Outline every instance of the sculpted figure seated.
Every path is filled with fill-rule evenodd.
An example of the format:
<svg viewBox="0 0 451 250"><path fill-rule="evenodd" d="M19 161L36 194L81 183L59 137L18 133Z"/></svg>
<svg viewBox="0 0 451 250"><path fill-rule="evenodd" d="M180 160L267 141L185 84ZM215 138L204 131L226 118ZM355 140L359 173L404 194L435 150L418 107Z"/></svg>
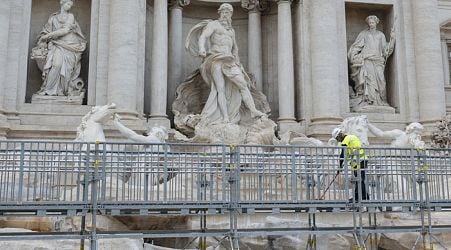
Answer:
<svg viewBox="0 0 451 250"><path fill-rule="evenodd" d="M406 126L405 131L397 129L385 131L381 130L370 123L368 125L369 130L375 135L379 137L392 138L391 147L399 147L403 148L412 147L419 149L423 149L425 146L425 142L421 138L421 134L424 128L421 124L417 122L413 122Z"/></svg>
<svg viewBox="0 0 451 250"><path fill-rule="evenodd" d="M184 81L177 89L177 98L173 105L176 127L189 136L203 137L210 141L213 137L236 138L245 138L249 128L260 130L262 125L252 126L263 120L264 128L270 127L273 132L273 122L268 120L266 115L270 110L265 96L255 88L251 78L240 63L235 35L235 31L232 26L233 7L226 3L220 5L218 12L220 16L218 20L205 20L194 26L189 32L185 46L195 56L201 57L203 61L199 68ZM225 142L220 139L216 142ZM235 141L241 143L246 141Z"/></svg>

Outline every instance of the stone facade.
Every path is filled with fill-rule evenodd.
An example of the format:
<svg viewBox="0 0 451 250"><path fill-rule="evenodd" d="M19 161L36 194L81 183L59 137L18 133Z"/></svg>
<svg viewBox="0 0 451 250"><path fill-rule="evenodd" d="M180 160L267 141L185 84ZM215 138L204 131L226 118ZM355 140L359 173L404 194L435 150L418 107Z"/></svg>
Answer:
<svg viewBox="0 0 451 250"><path fill-rule="evenodd" d="M402 129L411 122L422 122L426 132L447 113L451 113L451 89L449 72L451 45L451 0L283 0L271 1L143 0L121 1L77 0L71 9L87 41L87 49L83 52L81 76L86 85L86 95L82 105L51 103L33 103L31 96L38 90L42 81L35 61L31 59L31 50L36 44L36 37L51 14L59 11L60 0L2 0L0 4L0 117L0 138L26 138L73 139L82 116L94 106L115 103L124 123L130 128L144 131L148 125L173 126L172 104L177 86L200 64L200 59L191 56L183 47L183 42L189 30L202 19L216 19L219 2L230 2L234 5L233 25L236 31L240 60L247 70L255 76L257 88L266 95L272 111L270 118L278 123L281 131L292 130L322 139L328 138L330 131L347 117L361 114L350 110L350 72L347 54L349 48L366 25L365 16L376 15L380 20L378 27L388 39L392 26L395 31L396 43L393 53L387 60L385 69L387 102L393 110L379 110L367 113L369 120L383 130ZM111 125L106 130L107 136L119 135Z"/></svg>

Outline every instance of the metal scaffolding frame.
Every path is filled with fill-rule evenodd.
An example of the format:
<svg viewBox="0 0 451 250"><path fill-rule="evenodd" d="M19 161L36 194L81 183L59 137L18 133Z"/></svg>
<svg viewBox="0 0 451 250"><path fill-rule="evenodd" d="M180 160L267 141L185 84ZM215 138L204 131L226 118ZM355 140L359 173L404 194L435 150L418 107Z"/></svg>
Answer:
<svg viewBox="0 0 451 250"><path fill-rule="evenodd" d="M0 240L71 239L90 240L92 249L97 249L97 240L112 238L156 238L179 237L198 238L198 247L203 250L206 246L206 237L216 237L219 243L238 250L240 237L246 237L308 234L307 249L317 249L316 237L320 234L347 233L354 235L356 249L370 249L377 244L378 236L382 233L417 232L418 238L413 248L420 242L425 249L426 244L441 243L432 235L437 232L451 231L451 225L432 225L432 212L448 211L451 206L451 156L451 149L432 149L366 148L365 152L369 157L368 169L349 169L348 156L342 169L339 165L341 147L318 147L242 145L175 144L95 143L40 141L0 141L0 216L46 216L61 215L82 217L81 232L15 233L0 233ZM174 214L199 216L200 224L197 230L119 231L98 232L96 226L97 215L125 215ZM242 214L267 213L308 213L308 226L303 228L260 228L256 229L240 228L238 222ZM417 212L422 218L417 226L402 226L383 227L378 225L376 214L397 207L400 213ZM315 220L323 213L352 213L353 226L319 227ZM207 219L218 214L228 214L230 221L228 228L209 229ZM370 195L369 200L362 200L361 171L365 171L366 177L365 185ZM86 229L86 216L91 213L91 229ZM359 194L357 198L353 197L355 187ZM363 222L364 216L368 216L368 225Z"/></svg>

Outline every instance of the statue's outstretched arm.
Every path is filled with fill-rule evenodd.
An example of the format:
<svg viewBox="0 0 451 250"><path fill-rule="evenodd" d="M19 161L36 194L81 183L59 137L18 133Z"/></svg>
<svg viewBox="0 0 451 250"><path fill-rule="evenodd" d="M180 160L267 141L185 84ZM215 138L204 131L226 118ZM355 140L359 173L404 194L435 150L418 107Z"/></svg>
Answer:
<svg viewBox="0 0 451 250"><path fill-rule="evenodd" d="M380 137L392 138L394 139L402 135L404 132L398 129L383 131L373 125L374 124L368 123L368 127L369 131L375 135L375 136Z"/></svg>
<svg viewBox="0 0 451 250"><path fill-rule="evenodd" d="M137 133L130 129L124 126L120 121L117 115L115 115L114 122L113 122L115 126L120 132L123 135L129 139L135 142L144 143L148 143L147 137L142 135L137 134ZM150 142L154 142L152 141L150 141Z"/></svg>

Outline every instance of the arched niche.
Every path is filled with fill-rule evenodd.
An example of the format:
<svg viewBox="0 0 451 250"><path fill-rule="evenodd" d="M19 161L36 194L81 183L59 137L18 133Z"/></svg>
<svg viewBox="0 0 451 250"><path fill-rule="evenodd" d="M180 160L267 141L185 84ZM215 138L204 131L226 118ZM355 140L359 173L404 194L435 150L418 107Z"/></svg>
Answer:
<svg viewBox="0 0 451 250"><path fill-rule="evenodd" d="M390 39L390 32L394 24L394 10L392 4L379 4L363 3L347 2L345 5L346 29L346 52L348 52L350 47L354 42L361 31L367 28L368 26L365 20L369 15L376 15L380 21L376 28L385 34L387 41ZM386 91L388 104L395 109L395 113L399 113L400 102L399 83L396 76L397 69L396 56L396 44L395 46L395 51L388 59L386 63L385 69ZM348 66L348 78L349 86L353 87L354 83L350 76L350 70Z"/></svg>
<svg viewBox="0 0 451 250"><path fill-rule="evenodd" d="M43 80L42 81L41 72L37 66L36 61L30 58L32 48L36 46L37 37L47 22L50 16L54 13L60 12L60 0L33 0L31 6L30 31L28 47L27 76L25 98L25 103L30 103L33 94L37 92L41 88ZM72 13L79 24L82 32L86 39L87 43L86 50L83 52L81 62L81 69L80 76L83 80L85 84L85 90L88 91L89 81L88 83L89 67L90 43L91 13L92 0L76 0L70 11ZM89 93L86 93L82 104L87 104L87 98Z"/></svg>

